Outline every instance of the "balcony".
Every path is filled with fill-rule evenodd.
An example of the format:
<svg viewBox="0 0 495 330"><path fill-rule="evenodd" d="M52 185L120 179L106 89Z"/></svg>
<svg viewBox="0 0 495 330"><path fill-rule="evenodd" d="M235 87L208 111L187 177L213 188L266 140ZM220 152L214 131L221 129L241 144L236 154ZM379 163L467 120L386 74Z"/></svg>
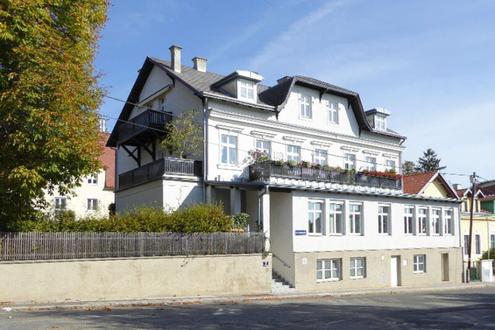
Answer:
<svg viewBox="0 0 495 330"><path fill-rule="evenodd" d="M283 164L268 161L268 162L257 163L249 166L249 181L260 181L265 182L269 181L272 177L322 182L329 183L335 183L380 188L402 190L402 181L400 176L395 177L388 177L371 175L361 172L347 172L329 169L322 169L298 167L293 167Z"/></svg>
<svg viewBox="0 0 495 330"><path fill-rule="evenodd" d="M163 112L152 110L146 110L130 120L119 125L118 130L118 143L127 145L136 146L141 145L145 142L147 142L157 137L164 135L165 124L172 119L172 114L168 112Z"/></svg>
<svg viewBox="0 0 495 330"><path fill-rule="evenodd" d="M170 158L162 158L127 172L125 172L119 175L119 190L125 189L159 179L160 179L165 175L172 175L196 177L202 177L202 162L188 159Z"/></svg>

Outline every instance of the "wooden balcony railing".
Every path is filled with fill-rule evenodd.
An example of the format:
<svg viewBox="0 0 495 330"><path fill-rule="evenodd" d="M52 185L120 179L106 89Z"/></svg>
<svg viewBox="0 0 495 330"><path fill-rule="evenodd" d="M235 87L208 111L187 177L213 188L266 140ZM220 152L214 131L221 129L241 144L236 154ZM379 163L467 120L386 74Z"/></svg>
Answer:
<svg viewBox="0 0 495 330"><path fill-rule="evenodd" d="M202 177L202 162L194 160L174 158L168 157L160 159L119 175L119 190L127 188L155 180L162 178L166 174L172 175L191 176Z"/></svg>
<svg viewBox="0 0 495 330"><path fill-rule="evenodd" d="M333 170L297 167L292 167L285 165L281 165L271 162L265 162L249 165L249 177L250 181L268 181L272 177L279 177L312 181L347 184L380 188L395 189L399 190L402 189L402 182L401 178L395 178L376 176L372 176L359 172L345 172Z"/></svg>
<svg viewBox="0 0 495 330"><path fill-rule="evenodd" d="M119 144L138 145L144 140L148 139L150 137L163 136L164 134L165 124L172 119L172 114L168 112L163 112L152 110L147 110L126 122L120 124L118 130L118 136Z"/></svg>

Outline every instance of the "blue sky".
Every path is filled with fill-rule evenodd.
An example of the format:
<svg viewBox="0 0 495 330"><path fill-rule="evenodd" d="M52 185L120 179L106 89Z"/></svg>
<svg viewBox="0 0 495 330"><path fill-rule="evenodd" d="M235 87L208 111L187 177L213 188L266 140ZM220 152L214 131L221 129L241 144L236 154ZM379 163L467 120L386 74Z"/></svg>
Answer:
<svg viewBox="0 0 495 330"><path fill-rule="evenodd" d="M390 127L408 137L404 159L416 160L426 148L431 147L439 154L449 173L470 173L475 171L486 179L495 178L495 18L495 1L396 1L345 0L327 1L310 0L204 1L148 1L114 0L109 12L109 20L103 32L96 61L96 68L102 74L101 83L111 96L126 99L146 55L169 59L168 47L172 44L183 46L183 63L188 64L193 56L208 57L208 70L224 74L240 69L257 71L266 78L264 84L272 84L281 76L298 74L311 76L358 92L366 109L378 106L391 110ZM117 118L123 104L107 99L100 111L105 115ZM466 177L448 176L448 181L467 183Z"/></svg>

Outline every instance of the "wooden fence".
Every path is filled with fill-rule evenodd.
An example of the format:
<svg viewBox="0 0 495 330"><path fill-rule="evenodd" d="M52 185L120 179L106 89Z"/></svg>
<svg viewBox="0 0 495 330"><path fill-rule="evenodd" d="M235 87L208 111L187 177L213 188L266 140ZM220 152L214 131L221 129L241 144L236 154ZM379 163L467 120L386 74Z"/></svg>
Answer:
<svg viewBox="0 0 495 330"><path fill-rule="evenodd" d="M263 233L198 233L190 234L168 233L147 233L89 232L69 232L47 233L27 232L29 233L0 233L0 261L45 260L70 259L136 257L193 255L238 254L263 253L264 237Z"/></svg>

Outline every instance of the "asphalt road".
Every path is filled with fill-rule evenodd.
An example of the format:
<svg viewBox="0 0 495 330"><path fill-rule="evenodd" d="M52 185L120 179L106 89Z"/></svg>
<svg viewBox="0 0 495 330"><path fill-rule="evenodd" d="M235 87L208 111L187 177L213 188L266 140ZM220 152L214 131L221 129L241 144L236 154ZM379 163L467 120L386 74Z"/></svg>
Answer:
<svg viewBox="0 0 495 330"><path fill-rule="evenodd" d="M495 287L426 293L410 293L371 295L277 301L267 301L238 304L211 304L143 307L91 310L9 311L0 311L0 329L95 329L110 328L114 329L133 328L207 329L259 329L282 328L286 329L301 328L354 329L495 329Z"/></svg>

